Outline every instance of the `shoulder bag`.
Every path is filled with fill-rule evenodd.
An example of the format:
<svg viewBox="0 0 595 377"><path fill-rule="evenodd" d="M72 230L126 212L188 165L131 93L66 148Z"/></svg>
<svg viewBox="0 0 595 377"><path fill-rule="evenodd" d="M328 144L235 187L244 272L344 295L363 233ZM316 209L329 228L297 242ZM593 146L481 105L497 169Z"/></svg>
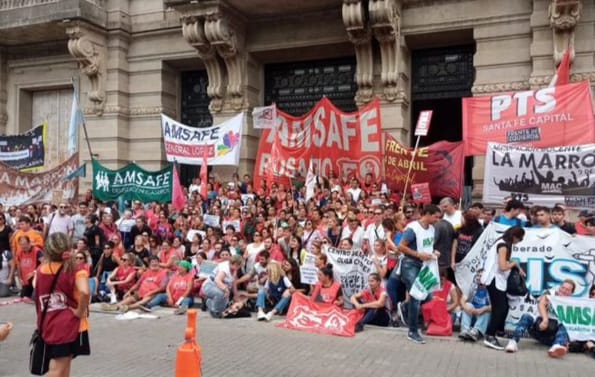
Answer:
<svg viewBox="0 0 595 377"><path fill-rule="evenodd" d="M507 294L514 296L520 296L522 297L527 295L528 289L525 280L521 275L518 267L514 267L510 272L509 276L507 280Z"/></svg>
<svg viewBox="0 0 595 377"><path fill-rule="evenodd" d="M48 297L43 300L43 309L39 328L34 330L29 344L30 352L29 369L31 374L36 375L44 375L48 372L50 359L47 354L47 345L42 337L42 329L47 311L50 297L55 289L58 278L63 268L63 264L58 270L52 282Z"/></svg>

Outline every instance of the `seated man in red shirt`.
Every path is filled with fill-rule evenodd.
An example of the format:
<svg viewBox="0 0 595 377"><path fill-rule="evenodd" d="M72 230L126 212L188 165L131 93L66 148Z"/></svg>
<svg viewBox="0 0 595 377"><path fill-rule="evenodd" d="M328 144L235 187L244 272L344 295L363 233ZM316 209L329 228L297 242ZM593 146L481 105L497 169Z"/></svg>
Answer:
<svg viewBox="0 0 595 377"><path fill-rule="evenodd" d="M192 264L189 262L184 260L177 263L178 268L177 272L171 277L167 285L166 292L157 294L145 307L150 310L155 306L167 306L176 308L175 314L181 315L186 313L187 309L194 304L194 299L190 292L192 292L194 279L193 274L189 273L192 269Z"/></svg>
<svg viewBox="0 0 595 377"><path fill-rule="evenodd" d="M153 299L156 295L165 291L168 280L168 270L164 269L159 266L159 258L156 256L151 256L149 262L149 269L144 272L136 283L126 292L122 301L117 304L102 304L102 310L109 311L117 311L126 312L129 310L138 308L145 311L151 311L145 305Z"/></svg>

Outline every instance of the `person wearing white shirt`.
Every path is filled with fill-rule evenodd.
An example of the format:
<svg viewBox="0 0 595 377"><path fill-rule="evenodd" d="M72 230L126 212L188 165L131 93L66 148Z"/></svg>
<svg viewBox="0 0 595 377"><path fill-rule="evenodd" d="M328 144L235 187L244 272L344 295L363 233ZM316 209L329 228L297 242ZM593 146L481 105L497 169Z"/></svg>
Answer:
<svg viewBox="0 0 595 377"><path fill-rule="evenodd" d="M358 180L354 177L351 181L351 187L346 191L351 194L353 201L356 202L358 201L362 190L361 189Z"/></svg>
<svg viewBox="0 0 595 377"><path fill-rule="evenodd" d="M446 197L441 200L439 204L443 214L443 219L449 222L457 232L462 226L463 222L462 212L456 209L456 204L454 200L450 197Z"/></svg>
<svg viewBox="0 0 595 377"><path fill-rule="evenodd" d="M364 251L371 252L373 249L374 242L378 239L385 240L385 234L384 229L382 225L383 215L383 210L377 207L374 211L374 223L370 224L366 229L363 239L363 247Z"/></svg>
<svg viewBox="0 0 595 377"><path fill-rule="evenodd" d="M343 228L341 236L341 239L349 238L352 240L354 249L362 249L363 245L364 235L364 229L360 226L360 222L355 215L353 215L348 217L347 221L348 225Z"/></svg>

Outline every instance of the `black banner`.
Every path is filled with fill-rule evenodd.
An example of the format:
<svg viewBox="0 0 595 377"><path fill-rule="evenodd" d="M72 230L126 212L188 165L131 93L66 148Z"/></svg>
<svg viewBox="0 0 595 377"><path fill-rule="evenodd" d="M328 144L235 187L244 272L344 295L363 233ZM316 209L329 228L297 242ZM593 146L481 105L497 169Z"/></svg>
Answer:
<svg viewBox="0 0 595 377"><path fill-rule="evenodd" d="M46 123L36 127L22 134L4 136L0 136L0 160L7 165L16 170L24 170L43 166L45 162L45 132Z"/></svg>

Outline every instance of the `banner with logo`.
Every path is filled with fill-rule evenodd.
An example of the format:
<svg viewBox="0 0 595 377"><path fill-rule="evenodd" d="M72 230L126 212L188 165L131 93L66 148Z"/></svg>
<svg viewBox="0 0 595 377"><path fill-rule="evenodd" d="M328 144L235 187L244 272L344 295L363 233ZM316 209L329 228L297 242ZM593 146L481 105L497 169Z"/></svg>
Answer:
<svg viewBox="0 0 595 377"><path fill-rule="evenodd" d="M557 315L559 321L563 324L567 331L571 341L595 341L595 299L570 297L566 297L551 295L549 299Z"/></svg>
<svg viewBox="0 0 595 377"><path fill-rule="evenodd" d="M162 130L166 155L168 161L172 162L177 161L178 163L194 165L203 165L204 148L208 149L208 165L239 165L240 150L242 130L244 119L244 114L240 113L232 118L212 127L202 128L190 127L176 121L163 114L161 116Z"/></svg>
<svg viewBox="0 0 595 377"><path fill-rule="evenodd" d="M45 162L45 148L46 122L22 134L12 135L0 136L0 161L12 168L18 170L30 169L43 166Z"/></svg>
<svg viewBox="0 0 595 377"><path fill-rule="evenodd" d="M270 129L275 127L276 120L277 116L277 109L275 104L261 107L254 107L252 114L253 121L253 125L255 129Z"/></svg>
<svg viewBox="0 0 595 377"><path fill-rule="evenodd" d="M493 143L489 143L484 172L483 199L485 203L502 203L505 197L510 196L522 201L552 207L557 203L564 203L567 207L582 208L595 208L595 144L570 146L564 146L542 149Z"/></svg>
<svg viewBox="0 0 595 377"><path fill-rule="evenodd" d="M284 328L308 332L349 337L355 336L355 326L362 317L365 312L357 310L345 310L331 304L314 302L310 301L310 298L298 292L292 295L291 302L284 322L277 326Z"/></svg>
<svg viewBox="0 0 595 377"><path fill-rule="evenodd" d="M93 160L93 194L95 198L104 201L116 200L120 198L127 200L138 200L145 203L155 201L164 203L170 202L172 197L173 175L173 169L171 165L159 171L151 172L143 169L133 162L118 170L113 170L106 168L96 160Z"/></svg>
<svg viewBox="0 0 595 377"><path fill-rule="evenodd" d="M369 274L376 271L372 257L359 249L347 250L340 249L333 247L327 247L326 252L328 260L333 266L334 279L341 283L345 306L351 308L350 300L351 296L362 291L368 284L368 280Z"/></svg>
<svg viewBox="0 0 595 377"><path fill-rule="evenodd" d="M541 148L559 145L575 145L595 142L595 128L590 83L586 81L578 83L549 87L541 89L497 94L490 96L463 98L463 137L466 155L482 155L486 153L487 143L491 141L501 143L518 143Z"/></svg>
<svg viewBox="0 0 595 377"><path fill-rule="evenodd" d="M0 202L7 206L18 206L41 203L47 203L59 201L70 202L77 199L78 195L78 179L72 179L68 180L65 178L75 171L79 168L78 154L75 154L58 166L48 171L40 173L27 173L16 170L1 162L0 163Z"/></svg>
<svg viewBox="0 0 595 377"><path fill-rule="evenodd" d="M525 228L525 236L523 241L513 247L512 259L519 261L521 266L527 274L526 280L529 291L527 297L509 297L510 308L507 320L507 330L513 329L515 325L523 314L527 313L537 315L537 306L538 297L547 289L558 286L566 279L571 279L576 282L575 297L586 297L595 277L595 249L593 245L593 238L588 236L572 236L556 227L547 229ZM455 274L457 283L465 295L469 293L473 286L475 276L479 268L483 268L489 251L495 247L496 242L508 227L500 224L490 223L476 242L465 258L455 266Z"/></svg>
<svg viewBox="0 0 595 377"><path fill-rule="evenodd" d="M432 195L439 197L445 197L460 198L463 189L464 151L462 142L453 142L441 141L425 147L419 147L412 165L410 180L410 184L429 183ZM413 149L404 146L386 132L384 165L387 185L393 190L402 193L404 189L411 160Z"/></svg>
<svg viewBox="0 0 595 377"><path fill-rule="evenodd" d="M382 151L381 116L379 100L375 100L355 113L345 113L335 107L328 98L323 97L311 111L300 117L294 117L281 111L277 111L277 126L273 129L265 129L262 134L257 155L254 175L256 188L260 188L262 179L282 181L288 183L299 174L302 178L306 177L311 160L316 175L328 177L333 173L340 177L353 176L363 179L369 172L375 177L380 177L382 173L381 155Z"/></svg>

